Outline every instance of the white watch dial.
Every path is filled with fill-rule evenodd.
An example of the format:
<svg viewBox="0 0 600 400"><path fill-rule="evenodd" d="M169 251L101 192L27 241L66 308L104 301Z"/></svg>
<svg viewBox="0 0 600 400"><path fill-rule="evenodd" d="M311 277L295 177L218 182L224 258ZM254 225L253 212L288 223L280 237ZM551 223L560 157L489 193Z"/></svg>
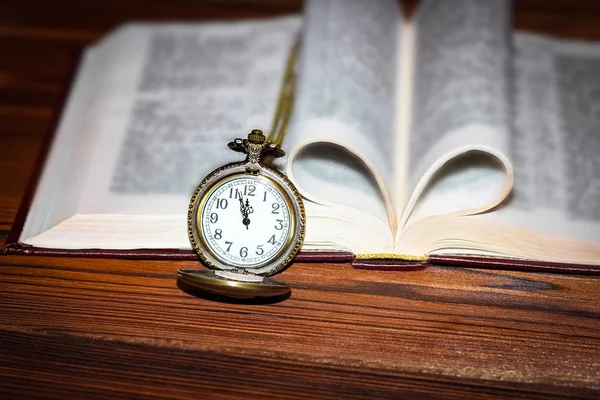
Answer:
<svg viewBox="0 0 600 400"><path fill-rule="evenodd" d="M288 243L293 228L292 213L287 197L278 186L269 179L261 176L244 175L228 177L208 193L205 199L203 208L198 221L205 244L215 258L228 265L245 268L259 267L279 255Z"/></svg>

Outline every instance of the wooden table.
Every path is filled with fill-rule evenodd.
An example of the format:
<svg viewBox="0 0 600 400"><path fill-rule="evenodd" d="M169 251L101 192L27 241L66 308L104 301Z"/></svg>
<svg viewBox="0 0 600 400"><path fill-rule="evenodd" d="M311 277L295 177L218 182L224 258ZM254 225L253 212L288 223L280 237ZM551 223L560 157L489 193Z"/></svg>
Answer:
<svg viewBox="0 0 600 400"><path fill-rule="evenodd" d="M268 398L369 398L416 397L458 398L471 397L507 398L600 397L600 278L582 276L434 267L418 272L391 273L354 270L347 264L296 264L279 277L294 286L292 297L276 304L226 304L191 296L176 287L175 270L196 263L3 256L0 260L0 398L21 397L84 398L92 396L158 398L221 398L258 396ZM75 51L125 20L213 19L279 14L300 9L296 1L216 1L156 0L42 1L0 2L0 235L6 237L29 179L42 138L59 103ZM553 2L534 0L516 3L517 25L566 35L600 38L600 2Z"/></svg>

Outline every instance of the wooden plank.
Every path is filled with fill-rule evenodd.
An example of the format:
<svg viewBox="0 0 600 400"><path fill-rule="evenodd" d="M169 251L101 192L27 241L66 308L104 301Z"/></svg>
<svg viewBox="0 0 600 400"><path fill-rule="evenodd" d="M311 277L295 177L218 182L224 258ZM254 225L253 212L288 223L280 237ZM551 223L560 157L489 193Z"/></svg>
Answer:
<svg viewBox="0 0 600 400"><path fill-rule="evenodd" d="M0 394L34 397L42 393L49 398L85 398L99 396L113 399L139 397L147 399L162 398L176 399L191 398L209 398L214 399L239 398L300 399L336 398L350 399L429 398L460 399L477 396L493 399L519 398L562 399L590 397L596 394L590 390L534 384L526 384L516 388L508 382L493 382L427 374L414 374L380 368L363 368L356 366L336 366L299 359L285 359L268 354L254 355L228 355L210 351L180 349L169 346L151 346L62 336L58 337L42 333L24 334L13 332L2 332L3 339L0 343L0 352L3 356L0 372L6 379L0 390Z"/></svg>
<svg viewBox="0 0 600 400"><path fill-rule="evenodd" d="M600 290L600 279L559 275L435 268L422 271L395 273L354 270L347 265L298 264L284 272L279 278L294 285L292 297L277 304L227 304L189 296L176 286L175 269L195 265L188 262L172 262L52 258L2 257L0 330L74 337L202 352L209 351L231 356L241 355L305 361L333 366L379 368L407 373L506 382L600 389L598 362L600 358L600 315L596 295Z"/></svg>

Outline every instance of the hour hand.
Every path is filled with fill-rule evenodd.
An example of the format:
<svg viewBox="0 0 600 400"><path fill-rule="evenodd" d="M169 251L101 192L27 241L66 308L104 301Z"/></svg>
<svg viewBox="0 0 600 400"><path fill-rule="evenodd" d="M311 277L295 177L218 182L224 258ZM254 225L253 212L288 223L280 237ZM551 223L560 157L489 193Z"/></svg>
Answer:
<svg viewBox="0 0 600 400"><path fill-rule="evenodd" d="M249 205L249 202L247 198L245 204L241 195L240 196L239 200L240 202L240 209L242 216L243 217L242 222L246 227L248 230L248 225L250 224L250 220L247 216L253 212L253 208Z"/></svg>

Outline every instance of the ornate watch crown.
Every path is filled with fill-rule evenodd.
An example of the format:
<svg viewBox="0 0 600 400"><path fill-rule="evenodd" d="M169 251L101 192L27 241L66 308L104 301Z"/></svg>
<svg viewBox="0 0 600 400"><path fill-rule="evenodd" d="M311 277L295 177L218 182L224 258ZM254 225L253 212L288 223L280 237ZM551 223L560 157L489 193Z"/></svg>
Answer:
<svg viewBox="0 0 600 400"><path fill-rule="evenodd" d="M285 152L275 144L268 142L262 131L258 129L253 129L248 135L247 139L236 138L236 139L228 144L228 146L231 150L247 154L246 162L254 163L260 163L265 156L271 156L276 158L284 156Z"/></svg>
<svg viewBox="0 0 600 400"><path fill-rule="evenodd" d="M261 130L257 129L253 129L249 135L248 133L248 141L251 143L257 144L261 144L265 142L266 138Z"/></svg>

